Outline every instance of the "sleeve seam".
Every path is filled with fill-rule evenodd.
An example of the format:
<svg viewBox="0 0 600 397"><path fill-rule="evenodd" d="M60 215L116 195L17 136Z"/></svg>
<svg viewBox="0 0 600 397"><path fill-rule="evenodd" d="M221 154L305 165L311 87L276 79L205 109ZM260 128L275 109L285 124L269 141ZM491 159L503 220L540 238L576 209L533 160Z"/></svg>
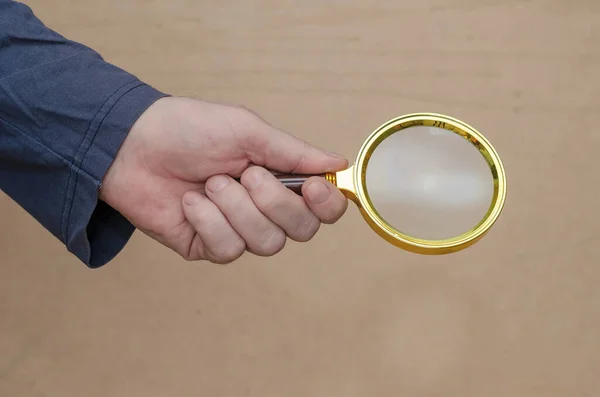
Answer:
<svg viewBox="0 0 600 397"><path fill-rule="evenodd" d="M91 175L81 168L87 154L94 144L94 140L98 132L101 128L104 120L121 98L133 89L146 84L136 79L124 84L117 89L104 103L93 118L76 154L73 162L75 170L83 170L85 175ZM67 193L65 196L65 202L63 208L62 232L64 241L68 241L71 213L76 192L79 181L79 173L72 171L69 174L67 185ZM97 182L99 187L101 182L93 178Z"/></svg>

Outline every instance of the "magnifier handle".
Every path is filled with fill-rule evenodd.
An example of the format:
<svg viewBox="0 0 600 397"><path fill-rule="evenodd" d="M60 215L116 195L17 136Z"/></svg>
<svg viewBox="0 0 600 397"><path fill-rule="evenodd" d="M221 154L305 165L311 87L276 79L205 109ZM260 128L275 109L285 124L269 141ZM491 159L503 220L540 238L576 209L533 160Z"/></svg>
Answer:
<svg viewBox="0 0 600 397"><path fill-rule="evenodd" d="M322 174L273 174L283 185L298 195L302 196L302 187L305 182L310 178L315 177L322 177L330 181L332 180L330 175L326 173ZM199 189L202 193L206 193L203 186ZM242 180L239 178L234 178L238 183Z"/></svg>
<svg viewBox="0 0 600 397"><path fill-rule="evenodd" d="M325 178L326 174L309 175L303 174L285 174L277 175L276 173L275 177L285 186L297 194L302 196L302 186L308 179L316 176Z"/></svg>
<svg viewBox="0 0 600 397"><path fill-rule="evenodd" d="M305 182L310 178L315 177L321 177L326 178L326 174L316 174L312 175L304 174L274 174L275 177L285 186L297 194L302 196L302 187ZM236 181L240 182L240 179L236 177Z"/></svg>

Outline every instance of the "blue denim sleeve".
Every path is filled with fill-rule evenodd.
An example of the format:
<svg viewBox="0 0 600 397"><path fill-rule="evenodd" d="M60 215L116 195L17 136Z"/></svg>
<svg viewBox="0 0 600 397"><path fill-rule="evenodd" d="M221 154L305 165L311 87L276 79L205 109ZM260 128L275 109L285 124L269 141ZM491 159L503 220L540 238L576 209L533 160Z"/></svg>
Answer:
<svg viewBox="0 0 600 397"><path fill-rule="evenodd" d="M98 190L105 174L133 123L153 102L166 95L121 69L104 61L100 55L84 45L67 39L45 26L26 5L15 1L0 0L0 188L66 246L69 251L90 268L97 268L109 262L122 250L135 230L134 226L122 215L98 199Z"/></svg>

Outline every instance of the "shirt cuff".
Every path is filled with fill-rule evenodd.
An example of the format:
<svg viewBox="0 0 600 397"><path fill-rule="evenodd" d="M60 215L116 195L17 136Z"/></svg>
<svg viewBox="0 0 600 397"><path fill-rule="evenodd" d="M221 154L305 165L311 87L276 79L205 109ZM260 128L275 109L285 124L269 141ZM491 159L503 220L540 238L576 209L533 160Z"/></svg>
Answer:
<svg viewBox="0 0 600 397"><path fill-rule="evenodd" d="M98 268L108 263L121 252L135 231L135 227L121 214L104 202L99 200L99 189L106 173L133 124L147 108L160 98L169 96L144 83L137 80L120 87L105 103L91 123L81 148L83 153L80 167L74 167L68 186L63 221L63 232L66 239L66 248L90 268Z"/></svg>

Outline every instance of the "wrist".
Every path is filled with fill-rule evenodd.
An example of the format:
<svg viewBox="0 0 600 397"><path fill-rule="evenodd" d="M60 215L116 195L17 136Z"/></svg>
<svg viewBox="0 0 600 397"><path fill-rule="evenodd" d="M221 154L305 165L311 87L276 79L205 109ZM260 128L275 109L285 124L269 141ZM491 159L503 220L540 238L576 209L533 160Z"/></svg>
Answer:
<svg viewBox="0 0 600 397"><path fill-rule="evenodd" d="M105 150L106 155L111 155L110 160L101 179L100 186L98 190L98 199L114 207L115 201L122 190L120 179L123 179L123 170L131 157L128 153L132 152L132 139L141 128L140 124L144 117L154 105L162 99L169 96L145 84L140 84L121 97L106 118L101 127L102 136L107 137L101 141L108 141L107 145L112 146L111 150Z"/></svg>

